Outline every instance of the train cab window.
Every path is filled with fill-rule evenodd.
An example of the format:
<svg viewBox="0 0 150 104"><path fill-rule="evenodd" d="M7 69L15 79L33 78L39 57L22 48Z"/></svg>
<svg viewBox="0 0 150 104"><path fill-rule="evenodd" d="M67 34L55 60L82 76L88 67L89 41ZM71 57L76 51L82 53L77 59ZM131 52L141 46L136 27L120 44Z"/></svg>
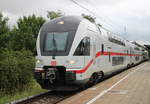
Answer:
<svg viewBox="0 0 150 104"><path fill-rule="evenodd" d="M66 49L67 42L68 32L53 32L51 33L47 33L45 42L45 46L44 50L47 51L54 51L56 49L58 51L65 51Z"/></svg>
<svg viewBox="0 0 150 104"><path fill-rule="evenodd" d="M75 51L74 56L89 56L90 54L90 38L88 37L84 37L86 38L82 39Z"/></svg>

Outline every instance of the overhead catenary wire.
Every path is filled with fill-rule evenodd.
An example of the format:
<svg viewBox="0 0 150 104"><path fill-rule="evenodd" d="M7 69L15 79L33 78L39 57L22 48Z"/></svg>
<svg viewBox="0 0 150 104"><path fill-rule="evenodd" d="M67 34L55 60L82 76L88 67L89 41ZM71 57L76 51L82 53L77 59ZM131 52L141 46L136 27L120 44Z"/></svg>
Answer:
<svg viewBox="0 0 150 104"><path fill-rule="evenodd" d="M90 13L94 15L95 15L95 13L83 6L74 0L71 0L71 1L80 7L84 9Z"/></svg>
<svg viewBox="0 0 150 104"><path fill-rule="evenodd" d="M110 27L114 30L114 28L115 25L113 24L110 23L112 22L109 22L105 19L101 17L98 15L97 15L92 11L87 8L76 1L75 0L71 0L74 4L78 5L80 8L84 9L93 15L98 19L100 19L100 21L103 21L105 25L109 26ZM117 26L119 27L115 29L115 31L116 29L118 33L118 29L120 27L122 26ZM102 25L101 22L100 24ZM120 34L119 32L118 34Z"/></svg>
<svg viewBox="0 0 150 104"><path fill-rule="evenodd" d="M74 0L70 0L80 7L84 9L96 17L99 17L97 18L104 22L108 25L112 26L110 25L112 24L107 23L103 18L97 15L92 11L88 9L76 1Z"/></svg>
<svg viewBox="0 0 150 104"><path fill-rule="evenodd" d="M103 21L104 21L102 17L96 16L96 14L92 11L88 9L76 1L75 0L71 0L71 1L80 7L84 9L93 15L99 18Z"/></svg>
<svg viewBox="0 0 150 104"><path fill-rule="evenodd" d="M84 9L90 13L95 16L95 13L92 11L88 9L79 3L74 0L71 0L71 1L83 9ZM100 16L99 18L101 18Z"/></svg>
<svg viewBox="0 0 150 104"><path fill-rule="evenodd" d="M113 22L108 16L106 16L105 14L101 12L102 15L101 17L103 18L103 20L105 20L107 22L120 28L120 27L123 27L120 25ZM96 8L96 6L93 6L91 5L92 3L87 2L87 0L84 0L93 7L92 8L94 8L96 11L99 11L99 9L98 8ZM104 16L102 17L102 16ZM106 18L108 18L106 19ZM103 17L104 17L104 18Z"/></svg>

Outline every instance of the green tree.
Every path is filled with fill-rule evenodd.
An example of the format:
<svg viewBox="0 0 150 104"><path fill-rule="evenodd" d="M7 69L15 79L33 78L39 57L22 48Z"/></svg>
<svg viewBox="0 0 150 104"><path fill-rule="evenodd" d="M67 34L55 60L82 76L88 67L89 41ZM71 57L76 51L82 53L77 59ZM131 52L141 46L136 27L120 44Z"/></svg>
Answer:
<svg viewBox="0 0 150 104"><path fill-rule="evenodd" d="M44 23L46 20L42 17L41 16L39 17L35 16L35 14L32 15L27 17L28 16L23 16L23 18L18 19L17 24L18 30L21 32L28 33L34 35L36 35L36 38L38 34L41 27Z"/></svg>
<svg viewBox="0 0 150 104"><path fill-rule="evenodd" d="M7 24L9 19L6 17L5 18L1 12L0 15L0 35L3 34L7 33L9 30L9 28Z"/></svg>
<svg viewBox="0 0 150 104"><path fill-rule="evenodd" d="M23 91L27 89L30 89L30 82L32 82L33 78L33 70L35 63L34 63L35 61L33 55L30 51L23 50L17 51L13 51L9 49L2 49L4 50L0 50L1 54L0 55L1 62L0 60L0 97L6 94L10 94L8 95L14 94L19 91Z"/></svg>
<svg viewBox="0 0 150 104"><path fill-rule="evenodd" d="M47 11L48 15L47 13L47 17L51 20L55 18L57 18L63 16L62 12L60 11L55 11L57 12L53 11Z"/></svg>
<svg viewBox="0 0 150 104"><path fill-rule="evenodd" d="M6 48L8 44L9 38L10 38L9 31L10 30L8 26L8 20L9 20L6 16L5 18L1 12L0 14L0 48Z"/></svg>
<svg viewBox="0 0 150 104"><path fill-rule="evenodd" d="M95 23L95 19L97 18L93 18L91 15L81 14L83 18L85 18L94 23Z"/></svg>
<svg viewBox="0 0 150 104"><path fill-rule="evenodd" d="M38 35L39 31L41 27L44 23L46 20L42 17L38 17L33 14L34 15L28 16L23 16L23 18L19 18L17 22L17 27L14 27L12 31L11 30L12 38L12 48L15 50L19 50L23 49L30 50L33 52L35 52L35 47L36 39Z"/></svg>

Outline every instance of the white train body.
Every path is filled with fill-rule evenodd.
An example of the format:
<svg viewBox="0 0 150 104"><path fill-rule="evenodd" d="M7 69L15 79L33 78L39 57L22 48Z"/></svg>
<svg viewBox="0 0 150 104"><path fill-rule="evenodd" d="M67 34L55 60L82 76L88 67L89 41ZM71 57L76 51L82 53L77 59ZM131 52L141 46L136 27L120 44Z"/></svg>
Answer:
<svg viewBox="0 0 150 104"><path fill-rule="evenodd" d="M94 24L85 19L79 17L69 16L67 17L63 17L55 19L49 22L44 24L40 31L37 41L37 50L38 56L35 58L37 59L35 71L36 78L42 87L48 89L54 89L60 85L83 85L89 82L95 78L100 79L103 75L108 74L113 72L139 63L148 57L143 52L142 49L131 43L114 35L110 32L105 29Z"/></svg>

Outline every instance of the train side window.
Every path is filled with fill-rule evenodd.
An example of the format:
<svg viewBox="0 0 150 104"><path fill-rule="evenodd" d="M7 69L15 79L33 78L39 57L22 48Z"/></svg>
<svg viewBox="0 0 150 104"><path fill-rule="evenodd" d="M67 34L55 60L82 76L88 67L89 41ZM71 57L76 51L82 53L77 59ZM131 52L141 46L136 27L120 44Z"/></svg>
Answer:
<svg viewBox="0 0 150 104"><path fill-rule="evenodd" d="M86 37L82 39L75 51L74 56L89 56L90 54L90 38L88 37Z"/></svg>

